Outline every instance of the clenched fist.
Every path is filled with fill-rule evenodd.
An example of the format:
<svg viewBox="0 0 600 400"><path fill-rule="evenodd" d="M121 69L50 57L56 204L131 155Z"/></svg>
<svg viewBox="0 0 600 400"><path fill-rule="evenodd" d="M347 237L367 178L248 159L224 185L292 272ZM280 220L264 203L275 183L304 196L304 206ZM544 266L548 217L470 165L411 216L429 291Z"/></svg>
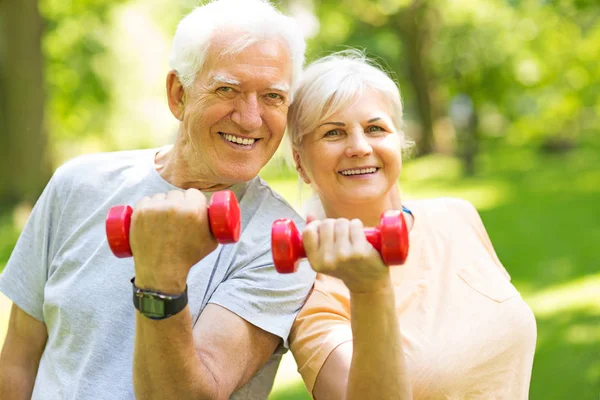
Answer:
<svg viewBox="0 0 600 400"><path fill-rule="evenodd" d="M181 293L185 290L188 273L192 266L216 249L218 243L210 232L205 194L196 189L189 189L184 192L180 191L171 191L166 194L162 193L141 199L135 206L130 229L130 244L134 259L136 279L136 287L155 290L171 294Z"/></svg>
<svg viewBox="0 0 600 400"><path fill-rule="evenodd" d="M368 241L365 236L363 224L359 219L350 220L341 218L339 219L328 219L321 221L312 221L307 224L302 234L303 245L308 259L312 268L317 272L326 274L342 280L352 293L364 293L378 290L385 285L389 278L389 269L383 262L380 255Z"/></svg>

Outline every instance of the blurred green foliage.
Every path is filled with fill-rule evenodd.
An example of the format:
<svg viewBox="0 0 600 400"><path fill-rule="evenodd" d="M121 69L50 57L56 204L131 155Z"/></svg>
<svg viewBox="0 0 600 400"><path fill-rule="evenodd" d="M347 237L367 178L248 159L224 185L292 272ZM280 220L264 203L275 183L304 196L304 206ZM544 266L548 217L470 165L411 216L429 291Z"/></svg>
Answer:
<svg viewBox="0 0 600 400"><path fill-rule="evenodd" d="M461 128L453 124L452 101L462 94L472 100L476 121L474 134L479 138L502 137L507 142L519 145L532 144L541 148L560 151L576 145L583 136L596 135L600 130L600 8L595 1L482 0L475 2L468 0L282 0L282 8L293 15L297 15L309 35L308 60L349 46L363 48L391 72L400 85L406 111L407 131L418 143L427 135L431 135L432 149L448 153L459 152ZM43 49L46 62L47 117L55 166L76 153L163 144L172 141L174 125L163 100L164 79L167 69L168 42L180 17L195 5L196 1L182 0L178 2L110 0L89 0L74 2L40 0L40 10L46 21ZM162 122L146 121L150 116L130 107L150 98L159 99L147 107L162 108ZM306 18L306 13L314 13L313 19ZM157 48L150 55L147 48ZM148 81L150 70L156 71Z"/></svg>
<svg viewBox="0 0 600 400"><path fill-rule="evenodd" d="M95 136L102 137L106 132L106 115L110 112L111 102L111 94L107 86L108 71L103 70L102 59L111 43L106 40L112 9L126 0L81 0L76 2L57 0L39 0L40 12L45 21L45 31L42 46L45 62L45 80L48 94L46 108L47 121L51 140L67 140L76 141L83 137Z"/></svg>
<svg viewBox="0 0 600 400"><path fill-rule="evenodd" d="M417 119L418 99L414 76L409 70L413 54L409 45L415 40L427 74L423 86L430 91L432 120L439 121L449 114L450 101L460 94L467 94L473 101L478 121L478 132L484 136L504 136L508 142L516 144L534 144L540 146L576 142L584 135L598 134L600 127L600 67L600 7L596 1L480 0L383 0L373 1L361 0L313 1L320 21L321 31L310 41L311 58L349 45L367 49L369 53L384 60L384 64L397 76L402 91L409 120ZM434 122L434 129L439 137L450 133Z"/></svg>

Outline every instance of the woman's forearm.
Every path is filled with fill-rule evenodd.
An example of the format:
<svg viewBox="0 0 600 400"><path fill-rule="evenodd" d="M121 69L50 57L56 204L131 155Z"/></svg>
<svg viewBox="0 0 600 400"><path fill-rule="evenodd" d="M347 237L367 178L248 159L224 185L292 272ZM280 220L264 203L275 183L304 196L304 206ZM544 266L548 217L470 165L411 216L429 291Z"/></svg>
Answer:
<svg viewBox="0 0 600 400"><path fill-rule="evenodd" d="M346 394L346 400L360 399L397 400L412 399L412 392L401 340L400 329L395 307L394 289L390 279L382 289L371 293L351 293L351 315L353 338L353 354L350 369Z"/></svg>

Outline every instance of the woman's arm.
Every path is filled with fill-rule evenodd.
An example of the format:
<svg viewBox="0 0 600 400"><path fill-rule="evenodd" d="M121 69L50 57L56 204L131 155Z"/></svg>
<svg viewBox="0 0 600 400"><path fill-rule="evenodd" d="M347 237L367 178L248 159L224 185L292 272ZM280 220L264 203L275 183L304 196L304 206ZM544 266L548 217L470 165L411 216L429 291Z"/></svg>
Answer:
<svg viewBox="0 0 600 400"><path fill-rule="evenodd" d="M9 400L31 399L40 359L44 350L47 339L47 330L45 324L35 319L13 304L6 338L0 358L0 399Z"/></svg>
<svg viewBox="0 0 600 400"><path fill-rule="evenodd" d="M388 279L387 285L376 291L363 293L351 293L351 322L354 342L343 344L336 348L328 358L317 377L313 394L317 400L344 399L348 400L359 399L412 399L412 393L401 340L400 330L395 308L394 288Z"/></svg>
<svg viewBox="0 0 600 400"><path fill-rule="evenodd" d="M402 347L400 329L396 312L394 291L388 267L384 265L375 249L366 241L362 224L359 220L339 220L311 221L306 227L303 234L303 241L309 261L315 271L333 276L342 280L350 292L351 323L353 339L352 349L347 345L341 345L328 357L317 378L313 394L317 400L340 399L410 399L412 394L408 372Z"/></svg>

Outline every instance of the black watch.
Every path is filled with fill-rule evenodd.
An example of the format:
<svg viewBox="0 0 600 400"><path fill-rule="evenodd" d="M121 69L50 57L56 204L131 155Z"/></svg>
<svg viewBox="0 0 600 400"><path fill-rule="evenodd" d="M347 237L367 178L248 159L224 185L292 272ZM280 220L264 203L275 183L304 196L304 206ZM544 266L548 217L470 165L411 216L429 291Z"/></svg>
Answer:
<svg viewBox="0 0 600 400"><path fill-rule="evenodd" d="M187 288L187 284L183 293L176 295L172 295L145 289L141 289L135 286L135 276L131 281L133 288L133 302L136 309L143 315L148 318L156 320L164 319L172 316L178 313L184 309L188 303Z"/></svg>

